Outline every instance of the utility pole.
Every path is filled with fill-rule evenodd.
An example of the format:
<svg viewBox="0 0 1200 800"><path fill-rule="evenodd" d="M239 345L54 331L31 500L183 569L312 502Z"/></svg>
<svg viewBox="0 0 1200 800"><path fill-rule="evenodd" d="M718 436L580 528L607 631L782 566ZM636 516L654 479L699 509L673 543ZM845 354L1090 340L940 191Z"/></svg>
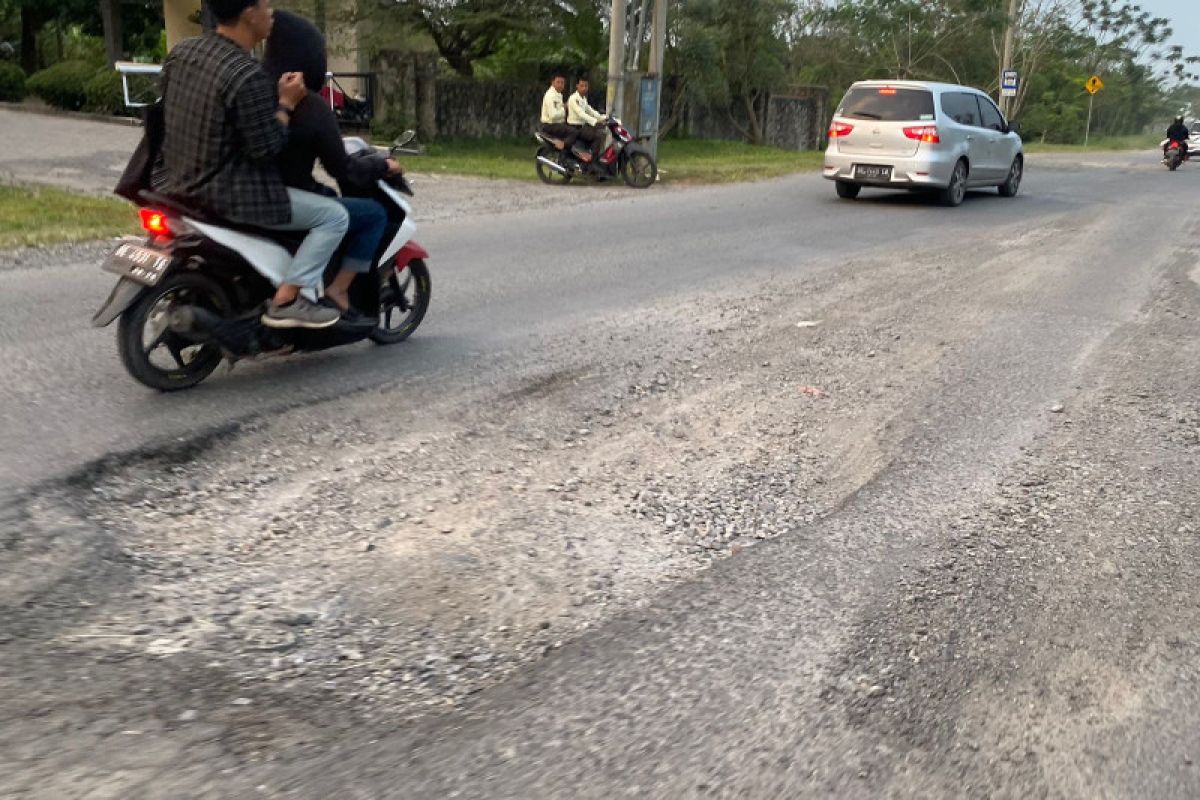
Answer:
<svg viewBox="0 0 1200 800"><path fill-rule="evenodd" d="M1006 19L1000 67L1001 82L1003 82L1003 74L1005 70L1013 69L1016 30L1022 8L1022 0L1009 0L1008 9L1008 14ZM1011 106L1010 99L1001 92L1000 101L1000 109L1007 120Z"/></svg>
<svg viewBox="0 0 1200 800"><path fill-rule="evenodd" d="M658 102L655 107L655 119L653 128L654 132L650 141L650 150L653 158L657 161L658 133L658 123L661 116L660 112L662 92L666 39L668 0L654 0L653 24L649 57L648 77L652 77L658 81Z"/></svg>
<svg viewBox="0 0 1200 800"><path fill-rule="evenodd" d="M624 97L624 61L626 34L627 0L612 0L606 98L606 109L609 114L619 114Z"/></svg>

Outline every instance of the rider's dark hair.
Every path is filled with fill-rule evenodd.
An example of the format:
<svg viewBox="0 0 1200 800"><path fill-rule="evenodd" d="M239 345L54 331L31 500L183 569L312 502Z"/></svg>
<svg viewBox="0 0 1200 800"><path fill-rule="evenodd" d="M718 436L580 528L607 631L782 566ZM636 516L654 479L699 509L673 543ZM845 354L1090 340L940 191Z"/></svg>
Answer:
<svg viewBox="0 0 1200 800"><path fill-rule="evenodd" d="M588 82L590 85L590 81L588 75L584 74L580 75L576 78L576 84L583 82Z"/></svg>
<svg viewBox="0 0 1200 800"><path fill-rule="evenodd" d="M244 10L257 4L257 0L205 0L205 3L211 11L218 23L229 24L236 22Z"/></svg>

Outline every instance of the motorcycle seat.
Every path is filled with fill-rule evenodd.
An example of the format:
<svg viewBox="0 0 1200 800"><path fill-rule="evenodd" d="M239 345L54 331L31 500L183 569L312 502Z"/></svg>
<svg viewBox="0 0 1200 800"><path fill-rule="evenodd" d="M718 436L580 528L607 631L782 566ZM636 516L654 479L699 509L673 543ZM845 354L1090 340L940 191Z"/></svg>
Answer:
<svg viewBox="0 0 1200 800"><path fill-rule="evenodd" d="M564 140L539 132L536 135L539 140L553 146L558 150L562 150L566 147L566 143Z"/></svg>
<svg viewBox="0 0 1200 800"><path fill-rule="evenodd" d="M188 206L173 198L150 191L144 190L138 193L145 206L159 208L196 221L265 238L277 243L294 255L307 235L307 231L279 231L224 219L193 207Z"/></svg>

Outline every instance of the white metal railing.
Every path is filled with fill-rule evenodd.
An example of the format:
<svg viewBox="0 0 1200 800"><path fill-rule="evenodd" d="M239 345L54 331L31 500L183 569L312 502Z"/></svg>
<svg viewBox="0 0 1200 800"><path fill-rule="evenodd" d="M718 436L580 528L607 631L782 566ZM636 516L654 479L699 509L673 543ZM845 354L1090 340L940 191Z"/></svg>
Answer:
<svg viewBox="0 0 1200 800"><path fill-rule="evenodd" d="M134 62L116 62L115 69L122 75L122 85L125 107L130 108L142 108L151 105L158 97L148 101L136 100L131 96L130 80L131 76L152 76L157 77L162 71L162 65Z"/></svg>

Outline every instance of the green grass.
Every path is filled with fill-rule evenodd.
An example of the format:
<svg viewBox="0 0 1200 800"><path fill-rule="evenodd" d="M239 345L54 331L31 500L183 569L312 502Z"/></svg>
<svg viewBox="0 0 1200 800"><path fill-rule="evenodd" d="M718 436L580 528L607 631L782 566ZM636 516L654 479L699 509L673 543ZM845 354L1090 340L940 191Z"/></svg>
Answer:
<svg viewBox="0 0 1200 800"><path fill-rule="evenodd" d="M823 160L822 153L813 151L798 152L739 143L691 140L668 140L660 145L659 164L663 182L718 183L764 179L791 173L819 169ZM426 155L404 158L405 167L416 173L458 175L536 181L533 156L537 145L532 138L526 142L485 142L469 141L436 143L428 146Z"/></svg>
<svg viewBox="0 0 1200 800"><path fill-rule="evenodd" d="M1081 144L1049 144L1030 141L1025 142L1025 151L1031 153L1076 153L1097 151L1116 151L1156 149L1162 140L1161 135L1142 135L1093 137L1086 148Z"/></svg>
<svg viewBox="0 0 1200 800"><path fill-rule="evenodd" d="M55 189L20 185L0 185L0 248L44 245L95 240L137 231L136 213L129 204L119 200L78 195Z"/></svg>

